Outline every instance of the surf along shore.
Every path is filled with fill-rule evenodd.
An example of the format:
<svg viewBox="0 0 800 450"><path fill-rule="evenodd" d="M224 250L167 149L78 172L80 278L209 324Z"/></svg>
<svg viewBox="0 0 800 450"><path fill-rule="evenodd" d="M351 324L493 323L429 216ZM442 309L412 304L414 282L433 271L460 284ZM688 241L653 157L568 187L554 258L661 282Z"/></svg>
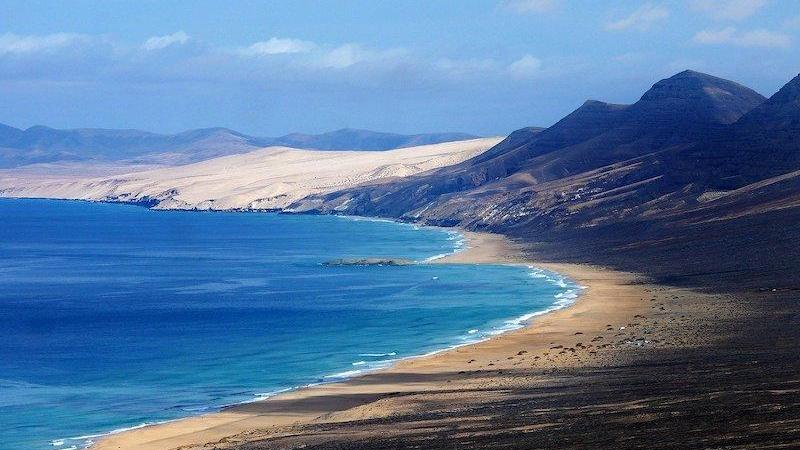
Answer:
<svg viewBox="0 0 800 450"><path fill-rule="evenodd" d="M470 420L459 424L459 412L482 409L530 398L531 390L545 392L561 384L563 375L578 371L612 367L620 361L683 342L674 329L663 325L682 319L667 305L678 290L651 285L637 275L588 265L535 262L525 257L524 249L501 235L462 231L467 241L466 250L432 262L438 264L529 264L566 275L585 288L573 305L534 318L526 327L499 335L489 340L422 357L400 361L391 367L339 382L319 385L284 393L268 399L229 407L219 412L131 430L103 437L93 445L93 449L120 449L229 448L233 447L274 448L322 445L343 439L353 441L396 438L406 443L421 439L437 439L441 431L452 427L496 432L504 430L490 410L470 415ZM548 420L534 423L513 432L523 433L548 429ZM686 340L683 345L696 345Z"/></svg>

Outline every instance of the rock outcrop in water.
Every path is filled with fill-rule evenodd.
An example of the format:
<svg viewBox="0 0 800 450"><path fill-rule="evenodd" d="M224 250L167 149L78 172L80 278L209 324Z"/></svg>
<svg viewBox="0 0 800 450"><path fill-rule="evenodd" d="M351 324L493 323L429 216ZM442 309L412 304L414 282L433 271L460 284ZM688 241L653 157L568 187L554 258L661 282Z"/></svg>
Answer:
<svg viewBox="0 0 800 450"><path fill-rule="evenodd" d="M401 266L414 264L413 260L401 258L354 258L352 259L337 259L325 262L324 265L329 266Z"/></svg>

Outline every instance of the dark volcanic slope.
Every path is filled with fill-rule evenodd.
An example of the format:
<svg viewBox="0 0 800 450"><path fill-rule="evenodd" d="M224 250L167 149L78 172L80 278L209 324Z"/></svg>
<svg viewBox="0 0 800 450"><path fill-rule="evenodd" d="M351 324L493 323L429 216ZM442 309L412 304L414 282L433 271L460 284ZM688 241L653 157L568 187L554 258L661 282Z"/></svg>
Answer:
<svg viewBox="0 0 800 450"><path fill-rule="evenodd" d="M298 209L334 210L357 214L385 215L442 224L501 230L563 226L584 226L667 212L687 205L703 193L704 187L687 182L680 184L664 175L671 166L665 164L699 141L717 139L726 134L731 122L765 101L760 95L738 84L696 72L686 71L657 83L633 105L613 105L591 100L548 129L534 134L524 129L514 133L487 153L462 164L396 183L365 187L296 205Z"/></svg>
<svg viewBox="0 0 800 450"><path fill-rule="evenodd" d="M730 189L739 188L754 182L800 169L800 87L800 76L793 79L768 100L745 115L730 127L722 136L700 143L676 161L678 167L682 169L689 165L702 166L708 173L705 183L717 189Z"/></svg>

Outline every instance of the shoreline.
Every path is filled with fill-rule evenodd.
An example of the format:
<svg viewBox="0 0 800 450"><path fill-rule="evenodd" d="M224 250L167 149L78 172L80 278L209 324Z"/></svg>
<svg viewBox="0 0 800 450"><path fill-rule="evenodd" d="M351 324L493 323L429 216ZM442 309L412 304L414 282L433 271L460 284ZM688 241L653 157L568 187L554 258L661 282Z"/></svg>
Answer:
<svg viewBox="0 0 800 450"><path fill-rule="evenodd" d="M636 303L637 311L644 311L645 305L640 302L641 292L633 286L636 276L582 265L539 263L524 257L522 248L500 235L459 230L468 244L461 251L427 262L431 264L525 264L562 274L584 288L578 297L567 306L531 315L520 328L510 330L483 340L422 355L401 359L386 367L363 373L355 377L298 388L266 398L226 407L219 411L140 427L100 437L90 448L95 449L147 449L188 448L248 441L283 435L290 429L332 420L337 422L371 418L386 418L406 408L384 405L401 394L441 391L444 385L452 392L475 389L467 374L508 370L520 365L524 355L537 353L532 362L552 369L573 367L580 362L561 357L568 353L575 355L575 348L594 348L578 329L596 328L593 332L600 333L612 316L626 315L626 319L617 322L627 323L632 305L611 311L604 307L602 291L611 290L619 297L622 290L629 303ZM606 313L601 325L594 313L604 309ZM420 382L414 378L432 378L428 381ZM450 377L443 382L438 374Z"/></svg>

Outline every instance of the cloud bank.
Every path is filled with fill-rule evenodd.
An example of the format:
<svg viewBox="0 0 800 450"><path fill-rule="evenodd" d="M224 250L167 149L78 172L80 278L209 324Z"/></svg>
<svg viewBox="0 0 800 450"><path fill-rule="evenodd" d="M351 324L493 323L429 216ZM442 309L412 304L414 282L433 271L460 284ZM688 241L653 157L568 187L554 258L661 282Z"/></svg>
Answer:
<svg viewBox="0 0 800 450"><path fill-rule="evenodd" d="M40 35L0 34L0 79L16 79L35 72L38 80L81 82L105 79L154 82L185 81L270 81L285 80L295 82L299 80L330 82L393 78L404 83L415 80L428 83L438 76L441 81L482 77L505 78L512 81L538 75L544 63L532 55L524 54L515 59L468 59L427 57L402 48L376 48L353 42L332 45L288 37L273 37L239 47L220 47L197 41L184 31L177 31L169 34L153 36L138 45L127 45L104 36L67 33ZM57 65L65 70L52 70Z"/></svg>

